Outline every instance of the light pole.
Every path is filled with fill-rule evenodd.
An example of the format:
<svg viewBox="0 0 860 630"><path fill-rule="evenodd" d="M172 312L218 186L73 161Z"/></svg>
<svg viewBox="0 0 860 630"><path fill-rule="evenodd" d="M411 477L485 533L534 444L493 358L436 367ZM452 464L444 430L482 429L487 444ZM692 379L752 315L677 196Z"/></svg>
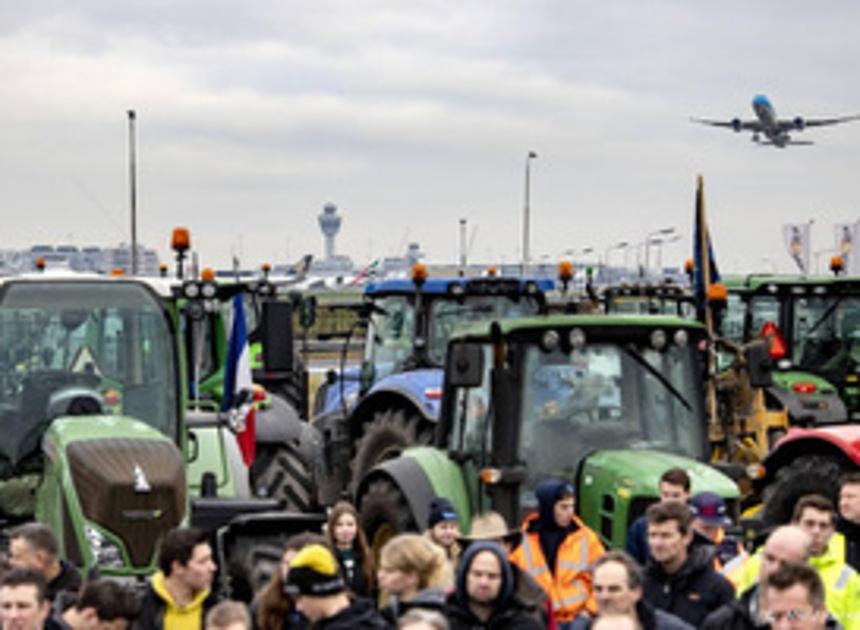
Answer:
<svg viewBox="0 0 860 630"><path fill-rule="evenodd" d="M675 232L675 227L666 227L647 234L645 241L645 275L646 277L650 275L650 262L649 258L650 254L650 246L651 240L655 237L671 235Z"/></svg>
<svg viewBox="0 0 860 630"><path fill-rule="evenodd" d="M679 241L682 235L676 233L666 238L661 238L659 237L653 238L651 242L658 247L657 252L657 257L658 277L662 269L662 251L663 245L673 243Z"/></svg>
<svg viewBox="0 0 860 630"><path fill-rule="evenodd" d="M624 249L630 244L626 241L622 241L614 245L607 246L605 251L604 262L604 266L608 276L608 271L610 259L610 254L612 250L617 249Z"/></svg>
<svg viewBox="0 0 860 630"><path fill-rule="evenodd" d="M521 274L526 275L529 263L530 220L530 168L531 160L539 157L535 151L530 150L527 155L525 165L525 197L523 219L523 238L522 257Z"/></svg>
<svg viewBox="0 0 860 630"><path fill-rule="evenodd" d="M136 115L134 110L127 110L129 133L129 170L130 204L131 259L131 275L136 277L138 270L136 199L136 158L135 135L135 123Z"/></svg>

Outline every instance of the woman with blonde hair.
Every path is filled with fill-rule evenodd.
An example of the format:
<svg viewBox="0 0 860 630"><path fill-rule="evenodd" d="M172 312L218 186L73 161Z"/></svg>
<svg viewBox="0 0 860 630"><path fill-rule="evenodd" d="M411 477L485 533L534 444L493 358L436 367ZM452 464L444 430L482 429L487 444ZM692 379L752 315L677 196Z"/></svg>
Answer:
<svg viewBox="0 0 860 630"><path fill-rule="evenodd" d="M388 541L381 550L377 574L377 578L381 594L380 605L384 615L393 623L406 611L413 608L422 608L443 611L447 592L453 584L453 577L448 559L444 550L424 536L416 534L401 534Z"/></svg>
<svg viewBox="0 0 860 630"><path fill-rule="evenodd" d="M363 597L368 597L372 593L374 576L373 559L365 535L359 524L359 515L355 507L347 501L340 501L333 506L329 516L326 529L326 538L340 565L347 587L353 594Z"/></svg>

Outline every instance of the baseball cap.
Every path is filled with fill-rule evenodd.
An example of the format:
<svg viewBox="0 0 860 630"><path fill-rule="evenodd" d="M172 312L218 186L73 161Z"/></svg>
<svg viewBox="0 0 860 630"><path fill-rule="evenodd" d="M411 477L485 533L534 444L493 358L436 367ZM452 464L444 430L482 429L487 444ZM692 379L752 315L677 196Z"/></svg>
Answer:
<svg viewBox="0 0 860 630"><path fill-rule="evenodd" d="M693 496L690 501L689 506L694 517L708 525L718 525L723 526L731 523L724 500L718 495L712 492L702 492Z"/></svg>

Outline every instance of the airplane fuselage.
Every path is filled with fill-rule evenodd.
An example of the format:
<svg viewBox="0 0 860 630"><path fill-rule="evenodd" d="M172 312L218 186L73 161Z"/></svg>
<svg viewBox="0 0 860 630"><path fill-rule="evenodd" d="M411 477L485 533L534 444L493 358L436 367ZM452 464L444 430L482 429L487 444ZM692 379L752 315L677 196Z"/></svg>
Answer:
<svg viewBox="0 0 860 630"><path fill-rule="evenodd" d="M791 138L788 135L780 130L776 113L774 108L768 98L763 95L756 95L752 101L752 107L762 127L762 131L768 139L775 146L784 148ZM752 137L757 141L757 134Z"/></svg>

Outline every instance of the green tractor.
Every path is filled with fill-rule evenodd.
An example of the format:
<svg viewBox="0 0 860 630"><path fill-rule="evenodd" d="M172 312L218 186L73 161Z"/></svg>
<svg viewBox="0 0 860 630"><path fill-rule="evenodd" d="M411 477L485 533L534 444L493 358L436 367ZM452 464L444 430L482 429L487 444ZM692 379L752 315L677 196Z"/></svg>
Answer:
<svg viewBox="0 0 860 630"><path fill-rule="evenodd" d="M768 391L771 407L787 407L791 426L825 425L860 420L860 278L751 275L725 279L730 296L723 324L723 335L731 341L744 342L759 337L767 339L776 368L773 372L774 385Z"/></svg>
<svg viewBox="0 0 860 630"><path fill-rule="evenodd" d="M496 322L452 336L447 355L441 411L435 446L410 448L400 457L377 465L359 484L356 498L366 532L377 549L393 533L423 526L431 497L439 495L449 496L462 516L461 526L467 529L472 515L490 508L501 512L512 525L537 505L532 491L540 480L552 476L569 480L577 488L579 514L607 546L623 547L629 526L657 498L658 478L669 467L681 466L690 472L694 491L711 490L726 498L732 510L738 509L738 489L730 479L704 462L707 458L699 343L706 337L704 327L695 322L667 316L639 317L600 315L561 315Z"/></svg>
<svg viewBox="0 0 860 630"><path fill-rule="evenodd" d="M225 414L187 410L188 379L186 350L181 337L179 311L170 281L47 273L3 279L0 287L0 408L6 428L0 441L0 506L4 527L35 518L48 524L58 536L61 553L76 565L105 575L142 578L155 570L158 544L166 530L181 524L198 524L210 532L221 566L221 588L237 597L247 596L260 580L261 563L254 558L270 558L273 545L291 532L314 527L320 518L284 513L277 502L242 495L229 462L236 445Z"/></svg>

